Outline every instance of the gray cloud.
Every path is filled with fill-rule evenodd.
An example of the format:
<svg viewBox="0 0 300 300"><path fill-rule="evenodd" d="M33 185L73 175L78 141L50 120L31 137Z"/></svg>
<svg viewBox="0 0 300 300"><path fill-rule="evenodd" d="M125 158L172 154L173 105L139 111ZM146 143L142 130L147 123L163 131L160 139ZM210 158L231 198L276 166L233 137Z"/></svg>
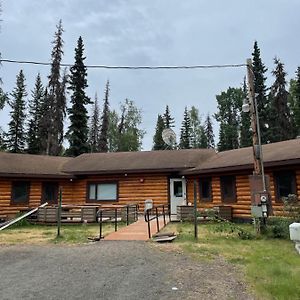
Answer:
<svg viewBox="0 0 300 300"><path fill-rule="evenodd" d="M160 65L242 63L251 56L253 41L257 39L261 48L263 60L271 71L274 55L279 56L286 66L289 77L293 77L296 69L300 63L299 52L300 41L297 37L300 20L298 16L300 2L296 0L285 1L281 0L275 1L268 0L242 1L234 0L224 1L214 0L210 1L192 0L187 1L173 0L110 0L88 0L84 1L74 0L5 0L3 4L1 43L0 50L4 58L26 59L50 61L51 43L57 22L62 18L64 27L65 53L64 62L73 62L74 50L79 34L83 37L87 56L86 63L93 64L128 65ZM230 86L239 86L245 74L245 69L227 69L221 70L166 71L133 71L89 70L88 75L89 86L88 93L92 98L96 91L101 100L105 82L109 78L111 82L111 106L114 108L127 97L134 100L144 113L143 124L148 133L144 141L144 149L150 149L157 115L163 112L165 105L169 104L176 119L177 132L179 129L185 105L198 107L203 114L216 112L215 95ZM3 88L8 92L15 86L15 77L22 66L3 64L0 70L0 75L4 82ZM27 81L28 90L32 89L37 72L41 72L45 83L49 71L47 67L33 66L23 66ZM5 126L9 120L7 107L0 115L0 125ZM268 74L269 82L273 79Z"/></svg>

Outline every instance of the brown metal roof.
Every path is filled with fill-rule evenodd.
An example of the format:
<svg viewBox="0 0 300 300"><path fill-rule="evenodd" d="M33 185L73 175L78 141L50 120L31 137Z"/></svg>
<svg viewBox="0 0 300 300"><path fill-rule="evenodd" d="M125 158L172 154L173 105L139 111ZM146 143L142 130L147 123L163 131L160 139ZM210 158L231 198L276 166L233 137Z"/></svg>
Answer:
<svg viewBox="0 0 300 300"><path fill-rule="evenodd" d="M214 156L202 162L196 167L192 169L182 172L185 174L199 174L240 170L247 169L253 169L253 148L251 147L250 147L220 152ZM295 139L286 141L263 145L263 154L264 164L266 167L277 166L291 165L296 164L300 164L300 139Z"/></svg>
<svg viewBox="0 0 300 300"><path fill-rule="evenodd" d="M73 159L71 158L40 155L19 154L0 152L0 176L5 177L9 176L11 177L15 176L20 177L51 177L55 178L66 177L73 177L61 171L63 164Z"/></svg>
<svg viewBox="0 0 300 300"><path fill-rule="evenodd" d="M95 174L110 174L152 172L181 172L182 175L193 174L206 174L217 172L222 172L253 169L253 156L252 147L238 149L216 153L214 150L202 149L159 151L124 152L110 153L100 153L84 154L74 158L21 154L16 154L0 152L0 176L21 177L51 177L55 178L64 177L69 178L74 175ZM263 150L264 159L266 167L273 166L283 166L287 165L300 164L300 139L296 139L287 141L264 145Z"/></svg>
<svg viewBox="0 0 300 300"><path fill-rule="evenodd" d="M63 172L74 174L88 174L119 173L146 172L144 171L153 172L160 172L179 171L185 169L196 167L199 163L215 155L215 151L207 149L192 149L188 150L153 151L128 152L102 153L83 154L66 163L63 168Z"/></svg>

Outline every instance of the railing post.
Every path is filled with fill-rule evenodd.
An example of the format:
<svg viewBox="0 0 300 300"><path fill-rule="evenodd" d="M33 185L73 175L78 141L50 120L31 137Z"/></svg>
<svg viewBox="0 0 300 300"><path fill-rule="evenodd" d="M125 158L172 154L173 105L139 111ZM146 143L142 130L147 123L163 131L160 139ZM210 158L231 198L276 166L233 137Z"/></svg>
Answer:
<svg viewBox="0 0 300 300"><path fill-rule="evenodd" d="M156 213L157 227L157 232L159 232L159 224L158 213L158 209L156 206Z"/></svg>
<svg viewBox="0 0 300 300"><path fill-rule="evenodd" d="M126 221L128 227L129 224L129 205L127 205L126 208Z"/></svg>
<svg viewBox="0 0 300 300"><path fill-rule="evenodd" d="M115 233L117 230L117 208L115 208Z"/></svg>
<svg viewBox="0 0 300 300"><path fill-rule="evenodd" d="M135 214L135 221L139 220L138 219L138 211L139 207L137 203L136 205Z"/></svg>
<svg viewBox="0 0 300 300"><path fill-rule="evenodd" d="M148 232L149 240L151 238L151 234L150 223L149 210L147 210L146 213L147 220L148 226Z"/></svg>
<svg viewBox="0 0 300 300"><path fill-rule="evenodd" d="M99 241L103 238L102 235L102 211L100 208L99 215Z"/></svg>
<svg viewBox="0 0 300 300"><path fill-rule="evenodd" d="M165 209L163 204L163 216L164 222L164 226L166 226L166 222L165 213Z"/></svg>

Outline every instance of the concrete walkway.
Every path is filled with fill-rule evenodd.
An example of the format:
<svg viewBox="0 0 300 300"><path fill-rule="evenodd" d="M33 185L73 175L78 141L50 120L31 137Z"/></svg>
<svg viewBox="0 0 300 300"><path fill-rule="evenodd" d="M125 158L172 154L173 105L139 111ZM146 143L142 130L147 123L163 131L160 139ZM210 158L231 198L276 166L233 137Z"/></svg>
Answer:
<svg viewBox="0 0 300 300"><path fill-rule="evenodd" d="M145 221L143 217L139 217L138 221L120 229L116 232L114 232L108 235L103 239L106 240L113 240L134 241L145 241L149 239L148 232L148 223L146 222ZM151 232L151 236L156 233L157 233L157 224L156 219L150 222ZM161 230L164 226L164 224L163 217L159 217L159 229ZM167 216L166 219L166 225L169 221L168 217Z"/></svg>

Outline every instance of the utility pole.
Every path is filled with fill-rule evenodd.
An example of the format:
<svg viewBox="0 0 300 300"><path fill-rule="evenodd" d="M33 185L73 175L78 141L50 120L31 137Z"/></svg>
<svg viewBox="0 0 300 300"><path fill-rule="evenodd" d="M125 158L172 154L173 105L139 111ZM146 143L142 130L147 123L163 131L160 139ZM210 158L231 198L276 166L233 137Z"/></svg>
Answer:
<svg viewBox="0 0 300 300"><path fill-rule="evenodd" d="M252 61L251 59L247 59L247 73L248 85L249 93L248 93L250 105L250 116L252 132L253 155L254 159L254 174L256 175L260 175L262 174L261 169L261 164L260 159L257 154L258 140L257 121L257 117L255 107L255 100L254 79L254 74L252 65Z"/></svg>
<svg viewBox="0 0 300 300"><path fill-rule="evenodd" d="M254 86L254 74L252 64L252 60L247 58L247 72L249 93L250 109L250 113L252 133L253 146L254 168L254 174L262 176L263 193L267 191L264 171L263 156L261 140L260 127L258 111L256 98Z"/></svg>
<svg viewBox="0 0 300 300"><path fill-rule="evenodd" d="M250 111L250 115L252 131L253 148L254 168L254 174L250 180L250 186L252 180L252 203L256 205L252 205L253 209L256 209L258 204L261 208L261 210L258 214L263 222L263 226L267 225L266 224L266 219L268 215L268 205L270 208L271 205L268 194L266 184L266 180L264 171L263 154L262 149L260 127L256 96L254 86L254 74L251 59L247 59L247 75L248 79L249 99L250 105L246 105L245 109ZM259 182L261 179L261 188L256 184L258 178Z"/></svg>

